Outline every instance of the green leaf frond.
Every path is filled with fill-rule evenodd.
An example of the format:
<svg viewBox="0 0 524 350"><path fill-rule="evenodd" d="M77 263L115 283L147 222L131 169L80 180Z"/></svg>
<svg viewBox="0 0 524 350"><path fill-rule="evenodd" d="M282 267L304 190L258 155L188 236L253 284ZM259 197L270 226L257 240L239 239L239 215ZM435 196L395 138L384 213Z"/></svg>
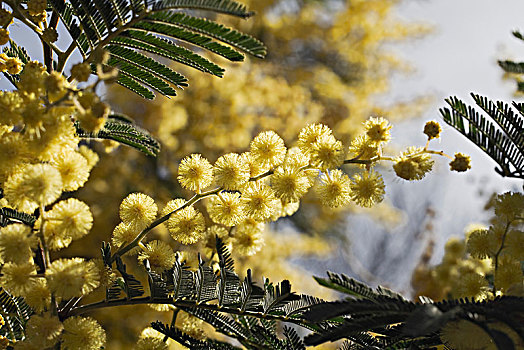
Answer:
<svg viewBox="0 0 524 350"><path fill-rule="evenodd" d="M250 17L253 13L248 11L245 5L232 0L156 0L149 1L127 0L97 0L93 1L81 0L50 0L53 9L58 13L73 41L71 48L78 48L86 63L96 64L95 58L102 49L108 49L111 57L107 65L118 69L121 74L116 82L147 99L154 99L154 91L166 96L176 96L176 91L173 87L182 88L188 85L186 78L170 69L156 58L146 57L142 52L151 54L221 77L224 70L194 51L206 50L232 61L242 61L245 53L262 59L266 54L266 48L262 42L250 36L211 20L196 17L179 11L205 10L214 13L221 13L242 18ZM58 69L63 70L69 51L59 55ZM180 46L180 42L192 45L191 49Z"/></svg>
<svg viewBox="0 0 524 350"><path fill-rule="evenodd" d="M20 212L14 209L8 207L4 207L0 209L0 227L4 227L10 224L19 222L29 226L33 227L36 220L36 217L32 215L26 213Z"/></svg>
<svg viewBox="0 0 524 350"><path fill-rule="evenodd" d="M33 311L25 302L22 297L15 297L5 290L0 287L0 314L3 318L5 323L0 329L0 335L14 341L23 339L25 335L24 333L25 325L27 321L33 313Z"/></svg>
<svg viewBox="0 0 524 350"><path fill-rule="evenodd" d="M460 132L492 158L500 166L494 170L501 175L509 177L524 178L524 116L516 103L512 105L517 108L519 113L515 113L508 105L502 102L493 103L486 98L478 95L472 94L476 104L490 117L487 118L472 107L467 105L456 97L451 97L446 100L450 108L441 108L440 112L446 122Z"/></svg>
<svg viewBox="0 0 524 350"><path fill-rule="evenodd" d="M88 139L110 139L134 148L150 156L156 156L160 150L160 143L151 136L149 132L117 115L110 115L103 128L96 132L87 132L81 128L78 122L75 123L76 131L77 135L81 138Z"/></svg>
<svg viewBox="0 0 524 350"><path fill-rule="evenodd" d="M152 328L163 334L168 337L178 342L182 345L190 349L209 350L227 350L240 349L230 344L214 340L200 340L193 337L185 333L173 326L166 325L158 321L151 323Z"/></svg>
<svg viewBox="0 0 524 350"><path fill-rule="evenodd" d="M359 299L380 300L387 298L396 299L402 301L407 300L400 294L392 291L384 287L379 286L375 290L364 283L358 281L343 274L337 274L327 271L328 278L314 277L314 278L320 285L343 293Z"/></svg>

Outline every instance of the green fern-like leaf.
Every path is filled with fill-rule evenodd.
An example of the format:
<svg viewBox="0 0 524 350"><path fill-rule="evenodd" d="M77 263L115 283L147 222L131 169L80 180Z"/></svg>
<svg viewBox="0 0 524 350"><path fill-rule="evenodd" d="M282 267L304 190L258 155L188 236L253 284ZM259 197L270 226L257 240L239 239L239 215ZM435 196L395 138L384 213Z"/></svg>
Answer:
<svg viewBox="0 0 524 350"><path fill-rule="evenodd" d="M0 287L0 308L1 314L5 322L0 329L0 335L13 341L22 340L25 336L24 329L27 321L33 312L32 310L21 297L15 297L5 290Z"/></svg>
<svg viewBox="0 0 524 350"><path fill-rule="evenodd" d="M215 299L216 297L217 284L216 283L216 277L212 268L212 267L206 265L199 255L199 265L198 270L195 275L196 293L197 303L200 303Z"/></svg>
<svg viewBox="0 0 524 350"><path fill-rule="evenodd" d="M289 281L285 280L275 286L266 279L265 288L265 293L263 301L263 307L264 313L277 310L283 307L288 303L294 300L299 300L301 297L291 292L291 285Z"/></svg>
<svg viewBox="0 0 524 350"><path fill-rule="evenodd" d="M244 57L241 52L262 58L266 53L266 48L260 41L248 35L210 20L192 16L179 11L202 10L245 18L252 16L244 5L232 0L150 0L146 1L132 0L50 0L51 7L59 14L75 45L79 50L86 62L94 64L94 58L103 49L110 50L111 58L107 64L118 69L121 73L116 82L147 99L155 98L153 91L168 96L175 96L176 90L172 87L181 88L188 85L186 78L172 70L155 58L147 57L140 52L150 53L217 76L223 76L223 69L193 51L203 49L224 57L232 61L241 61ZM165 37L198 46L194 49L183 48ZM60 62L61 70L65 62Z"/></svg>
<svg viewBox="0 0 524 350"><path fill-rule="evenodd" d="M122 288L126 294L128 299L136 298L144 294L144 289L141 283L132 275L126 272L126 266L118 255L116 258L116 263L117 269L121 275L124 282Z"/></svg>
<svg viewBox="0 0 524 350"><path fill-rule="evenodd" d="M498 127L490 120L476 111L473 107L467 105L456 97L450 97L446 101L451 108L441 108L440 112L446 122L455 128L491 157L499 166L496 171L503 176L524 178L524 154L521 143L515 144L513 138L517 137L521 139L521 135L523 131L518 129L522 127L521 116L512 112L510 117L507 110L502 106L502 110L490 108L490 104L480 98L476 101L489 113L490 117L503 126L502 130ZM510 127L515 121L517 124L517 130L508 129L509 134L504 133L504 129ZM507 116L501 115L503 111Z"/></svg>
<svg viewBox="0 0 524 350"><path fill-rule="evenodd" d="M101 130L97 132L88 132L82 129L79 123L75 123L77 135L82 138L89 139L108 139L116 141L134 148L150 156L156 156L160 150L160 143L152 137L147 131L129 122L123 121L123 119L117 115L115 116L110 116Z"/></svg>
<svg viewBox="0 0 524 350"><path fill-rule="evenodd" d="M4 227L10 224L18 222L22 223L31 227L33 227L36 220L36 217L32 215L26 213L20 212L14 209L6 207L0 208L0 226Z"/></svg>

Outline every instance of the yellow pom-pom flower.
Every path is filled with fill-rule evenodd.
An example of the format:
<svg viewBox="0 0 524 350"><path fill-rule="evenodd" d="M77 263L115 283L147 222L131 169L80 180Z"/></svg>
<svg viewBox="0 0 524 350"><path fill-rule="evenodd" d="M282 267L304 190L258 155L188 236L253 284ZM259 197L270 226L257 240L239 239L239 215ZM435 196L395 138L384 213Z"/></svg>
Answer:
<svg viewBox="0 0 524 350"><path fill-rule="evenodd" d="M25 212L32 212L40 205L45 206L54 202L62 194L62 180L59 171L49 164L29 164L18 169L18 171L9 177L4 184L4 195L10 204L14 206L18 209Z"/></svg>
<svg viewBox="0 0 524 350"><path fill-rule="evenodd" d="M50 162L60 173L62 178L63 188L64 191L74 191L83 186L88 179L90 170L86 159L79 153L75 151L62 151L54 156L53 157Z"/></svg>
<svg viewBox="0 0 524 350"><path fill-rule="evenodd" d="M520 261L518 261L505 257L501 257L503 258L499 259L498 267L495 271L494 283L497 289L504 292L514 285L521 284L523 283L523 274Z"/></svg>
<svg viewBox="0 0 524 350"><path fill-rule="evenodd" d="M161 271L169 269L174 265L176 259L175 254L172 248L166 243L158 240L155 240L148 243L142 248L143 250L139 253L138 260L141 262L147 259L150 264L152 269Z"/></svg>
<svg viewBox="0 0 524 350"><path fill-rule="evenodd" d="M156 217L158 208L153 199L147 195L142 193L133 193L129 195L121 202L119 210L120 217L123 222L129 224L138 230L142 230L148 226Z"/></svg>
<svg viewBox="0 0 524 350"><path fill-rule="evenodd" d="M400 177L407 180L421 180L425 176L427 172L431 171L434 162L428 154L424 153L422 148L413 147L409 147L407 151L403 152L401 156L397 157L393 166L395 173Z"/></svg>
<svg viewBox="0 0 524 350"><path fill-rule="evenodd" d="M503 255L507 255L515 260L522 261L524 260L524 232L519 230L510 230L507 234L502 252Z"/></svg>
<svg viewBox="0 0 524 350"><path fill-rule="evenodd" d="M257 230L248 230L245 225L239 229L235 230L232 243L233 251L242 256L251 256L255 254L263 248L264 242L263 236L261 231Z"/></svg>
<svg viewBox="0 0 524 350"><path fill-rule="evenodd" d="M366 130L366 134L370 141L378 144L388 142L391 138L390 131L392 127L387 120L381 117L376 118L372 117L363 124Z"/></svg>
<svg viewBox="0 0 524 350"><path fill-rule="evenodd" d="M349 149L350 154L354 157L358 157L358 159L367 160L373 159L379 155L379 147L376 143L371 141L366 135L360 135L351 141Z"/></svg>
<svg viewBox="0 0 524 350"><path fill-rule="evenodd" d="M139 339L137 343L134 348L136 350L168 350L169 348L168 344L161 339L162 338L149 337L145 337L140 339Z"/></svg>
<svg viewBox="0 0 524 350"><path fill-rule="evenodd" d="M211 197L208 203L207 208L209 215L213 222L227 226L233 226L237 224L245 218L245 208L243 203L240 198L240 194L238 193L221 192L218 195Z"/></svg>
<svg viewBox="0 0 524 350"><path fill-rule="evenodd" d="M332 136L332 132L329 127L323 124L318 123L316 124L310 124L305 127L300 131L297 144L301 151L308 154L312 151L312 146L318 141L320 137Z"/></svg>
<svg viewBox="0 0 524 350"><path fill-rule="evenodd" d="M471 232L469 235L467 242L467 250L470 255L475 258L483 259L487 257L493 257L496 252L493 242L492 232L484 229L479 229Z"/></svg>
<svg viewBox="0 0 524 350"><path fill-rule="evenodd" d="M178 180L182 187L192 191L199 192L210 185L213 180L213 168L207 159L203 158L200 154L192 154L192 155L185 157L180 163L178 170Z"/></svg>
<svg viewBox="0 0 524 350"><path fill-rule="evenodd" d="M31 228L23 224L16 224L6 225L8 226L0 228L0 258L5 262L12 262L18 264L28 263L32 257L32 249L36 248L37 242L36 237L31 232Z"/></svg>
<svg viewBox="0 0 524 350"><path fill-rule="evenodd" d="M99 159L99 158L98 154L85 145L83 145L79 147L78 151L87 161L88 168L91 169L98 163Z"/></svg>
<svg viewBox="0 0 524 350"><path fill-rule="evenodd" d="M28 341L40 348L47 348L51 347L57 343L63 329L63 325L56 316L42 315L44 316L33 315L26 324L25 331Z"/></svg>
<svg viewBox="0 0 524 350"><path fill-rule="evenodd" d="M111 242L114 248L117 249L133 241L137 237L140 232L137 228L127 223L121 222L114 228L113 233L111 238ZM135 248L128 252L128 254L133 254L137 252L139 248L135 246Z"/></svg>
<svg viewBox="0 0 524 350"><path fill-rule="evenodd" d="M5 68L10 75L18 74L22 71L23 65L22 61L18 58L14 57L8 57L5 61Z"/></svg>
<svg viewBox="0 0 524 350"><path fill-rule="evenodd" d="M471 168L471 161L470 157L461 153L455 153L455 158L449 163L451 171L464 172Z"/></svg>
<svg viewBox="0 0 524 350"><path fill-rule="evenodd" d="M424 128L423 133L427 135L429 141L430 140L441 137L440 136L440 132L442 131L441 127L439 123L435 121L429 121L425 124Z"/></svg>
<svg viewBox="0 0 524 350"><path fill-rule="evenodd" d="M22 264L7 263L3 265L1 271L2 275L0 278L0 284L12 294L17 296L26 295L35 283L36 269L35 265L31 262L27 262Z"/></svg>
<svg viewBox="0 0 524 350"><path fill-rule="evenodd" d="M95 264L91 261L86 261L81 258L73 258L71 259L60 259L56 260L50 265L45 274L49 288L57 297L65 299L87 295L100 285L99 277L99 272Z"/></svg>
<svg viewBox="0 0 524 350"><path fill-rule="evenodd" d="M507 192L497 196L494 206L495 208L495 214L509 221L513 220L517 217L524 218L524 194L516 192Z"/></svg>
<svg viewBox="0 0 524 350"><path fill-rule="evenodd" d="M333 135L323 135L318 137L316 142L312 144L310 153L311 157L311 164L315 167L317 167L322 170L333 169L338 167L343 164L344 158L343 145L341 141L336 140Z"/></svg>
<svg viewBox="0 0 524 350"><path fill-rule="evenodd" d="M35 312L40 313L50 308L51 298L51 294L47 285L47 280L44 278L32 278L34 283L21 295L24 297L24 300Z"/></svg>
<svg viewBox="0 0 524 350"><path fill-rule="evenodd" d="M62 236L70 236L73 240L81 238L89 233L93 224L93 218L89 206L83 202L75 198L69 198L69 199L61 201L53 206L53 207L50 211L46 213L46 226L45 230L60 231L57 235Z"/></svg>
<svg viewBox="0 0 524 350"><path fill-rule="evenodd" d="M337 169L332 171L321 174L320 180L315 187L317 195L322 203L327 206L333 208L339 207L348 203L351 198L351 182L348 176L340 170Z"/></svg>
<svg viewBox="0 0 524 350"><path fill-rule="evenodd" d="M474 297L477 300L481 300L485 298L487 289L489 285L485 277L477 273L472 272L464 274L461 274L459 279L458 279L452 294L456 298Z"/></svg>
<svg viewBox="0 0 524 350"><path fill-rule="evenodd" d="M63 323L64 327L64 331L62 335L62 345L65 350L98 350L104 346L106 341L106 334L102 327L98 323L97 321L89 317L86 318L75 316L66 319Z"/></svg>
<svg viewBox="0 0 524 350"><path fill-rule="evenodd" d="M206 227L205 224L205 220L202 214L193 207L191 206L183 209L171 215L166 224L169 232L175 240L185 245L193 244L202 239Z"/></svg>
<svg viewBox="0 0 524 350"><path fill-rule="evenodd" d="M284 165L277 168L270 179L271 188L274 190L276 196L286 202L297 202L305 195L311 186L311 182L305 173L293 166Z"/></svg>
<svg viewBox="0 0 524 350"><path fill-rule="evenodd" d="M366 171L360 174L357 174L352 178L350 187L351 191L351 199L359 205L363 207L370 207L382 201L385 193L385 186L381 175L373 171Z"/></svg>
<svg viewBox="0 0 524 350"><path fill-rule="evenodd" d="M246 184L250 177L250 169L249 165L245 160L245 159L238 154L234 153L229 153L218 158L218 159L215 163L213 171L215 180L218 185L228 190L237 190L242 188Z"/></svg>
<svg viewBox="0 0 524 350"><path fill-rule="evenodd" d="M266 184L259 182L250 182L243 191L241 198L244 204L245 211L247 216L259 221L263 221L271 217L280 204L278 199L276 198L273 190Z"/></svg>
<svg viewBox="0 0 524 350"><path fill-rule="evenodd" d="M273 131L267 131L259 134L253 139L250 145L250 152L255 162L260 163L262 167L274 167L281 164L285 158L287 149L282 138Z"/></svg>
<svg viewBox="0 0 524 350"><path fill-rule="evenodd" d="M87 63L76 63L78 64L73 65L71 69L71 77L76 80L80 82L84 82L88 80L90 75L91 75L91 69L89 64Z"/></svg>

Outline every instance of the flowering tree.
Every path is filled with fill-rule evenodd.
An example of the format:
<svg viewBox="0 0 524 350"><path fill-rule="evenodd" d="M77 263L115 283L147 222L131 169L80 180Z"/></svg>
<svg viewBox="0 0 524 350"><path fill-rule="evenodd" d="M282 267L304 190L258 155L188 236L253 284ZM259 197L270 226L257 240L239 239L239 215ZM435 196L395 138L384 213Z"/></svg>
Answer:
<svg viewBox="0 0 524 350"><path fill-rule="evenodd" d="M341 95L304 83L300 89L285 88L279 96L297 96L308 102L308 110L295 115L314 115L310 123L286 129L286 141L275 130L258 131L257 123L251 126L245 149L238 142L230 152L231 140L224 142L213 162L187 145L175 169L166 167L170 186L181 186L159 212L156 199L144 193L128 191L120 204L112 234L99 230L105 241L97 258L93 255L93 211L103 208L104 196L97 195L90 206L76 194L87 183L99 160L95 142L109 149L121 143L152 157L159 156L160 144L154 136L102 99L98 87L103 83L119 85L144 99L153 99L156 94L174 96L177 88L186 87L187 79L162 61L159 57L220 77L224 69L205 56L203 49L234 62L244 59L242 52L258 57L266 56L265 46L257 39L212 20L194 16L201 12L247 18L253 14L242 4L229 0L87 1L50 1L32 0L25 2L4 1L0 16L1 70L15 88L0 93L0 160L1 207L0 252L1 348L12 349L100 349L106 345L106 332L97 320L112 315L108 310L127 305L150 305L168 317L152 323L137 340L127 333L121 338L133 338L136 349L165 349L179 345L197 349L234 349L239 344L250 349L297 349L345 338L351 340L343 348L430 346L443 344L462 349L460 334L483 332L474 348L480 350L486 341L500 348L519 347L522 335L517 306L522 304L522 297L504 296L521 294L522 230L523 195L507 193L495 199L496 221L491 228L473 231L466 242L450 243L446 269L458 271L459 282L434 277L437 270L422 265L412 280L422 296L440 290L435 298L472 296L476 301L437 303L425 297L420 305L382 287L375 290L344 275L329 274L328 279L316 278L321 285L355 296L350 300L327 302L314 296L294 294L287 279L275 285L266 279L260 287L249 269L242 281L234 268L235 262L263 250L263 225L294 214L303 204L309 191L327 211L353 204L370 208L384 199L385 187L378 165L391 166L398 177L410 181L422 180L432 169L435 157L449 157L451 170L461 172L470 169L469 157L460 153L451 156L430 148L430 141L440 137L441 126L433 120L424 126L427 143L393 155L387 147L392 126L384 117L367 118L359 131L351 130L342 116L344 111L368 111L367 106L347 103ZM32 61L24 49L9 39L9 26L15 20L30 28L42 42L44 62ZM164 115L156 130L172 152L182 152L172 132L182 129L190 107L172 106L164 101L158 104L176 113L174 127ZM315 77L343 76L330 70L321 50L306 39L302 48L315 55ZM331 49L341 56L346 46L337 40L350 25L340 16L331 29ZM521 174L522 157L507 145L510 168L498 153L492 153L512 174ZM268 108L245 91L240 96L241 114L259 115L249 105ZM454 103L451 111L443 111L446 121L462 130L459 115L469 120L470 110L465 112ZM71 41L64 50L57 46L57 22L62 21ZM291 323L313 331L304 342L293 328L277 328L277 321ZM283 26L267 35L269 43L289 43ZM353 9L372 7L379 14L385 7L379 2L357 3ZM67 75L68 59L77 49L83 60L73 65ZM342 62L370 63L358 55ZM288 88L301 80L286 76ZM345 80L339 87L356 94ZM71 250L73 241L90 243ZM490 258L491 267L474 259ZM204 322L214 327L216 334L204 329ZM301 16L317 8L308 4ZM507 137L513 141L515 132L511 128ZM337 107L324 111L329 101ZM287 110L294 111L297 106L290 102ZM80 195L89 197L88 185ZM222 335L236 339L235 346ZM260 2L261 11L271 4ZM467 135L475 141L475 129ZM85 315L98 309L95 317ZM164 168L155 165L155 174ZM138 321L136 315L125 322Z"/></svg>

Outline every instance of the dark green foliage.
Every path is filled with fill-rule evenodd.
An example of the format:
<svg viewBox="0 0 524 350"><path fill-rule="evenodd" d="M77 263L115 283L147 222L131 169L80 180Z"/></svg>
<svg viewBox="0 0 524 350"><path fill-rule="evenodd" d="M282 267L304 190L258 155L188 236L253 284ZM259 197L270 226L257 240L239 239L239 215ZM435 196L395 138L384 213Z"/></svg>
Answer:
<svg viewBox="0 0 524 350"><path fill-rule="evenodd" d="M97 132L87 132L81 128L77 121L75 124L77 135L82 138L89 139L108 139L116 141L132 147L141 151L150 156L156 156L160 150L160 143L151 136L149 132L132 123L132 122L119 115L111 115L106 122L103 128Z"/></svg>
<svg viewBox="0 0 524 350"><path fill-rule="evenodd" d="M126 272L126 267L119 256L117 256L116 261L117 270L122 275L122 279L120 284L127 297L127 299L131 299L140 296L144 294L144 289L141 283L132 275Z"/></svg>
<svg viewBox="0 0 524 350"><path fill-rule="evenodd" d="M118 83L145 98L152 99L155 91L167 96L173 96L177 93L172 86L180 88L187 86L187 79L169 68L158 60L144 56L140 51L150 53L217 76L223 76L223 69L194 51L204 49L233 61L241 61L245 58L241 52L262 58L266 55L266 48L261 42L250 36L212 21L173 11L194 10L204 10L244 18L252 16L244 5L231 0L180 0L176 1L100 0L91 1L83 0L49 0L54 10L59 14L73 41L87 63L95 64L94 59L102 48L110 51L110 59L106 64L119 69L120 73ZM199 48L188 49L178 45L178 41L188 43ZM176 41L165 39L169 37Z"/></svg>
<svg viewBox="0 0 524 350"><path fill-rule="evenodd" d="M32 215L26 213L20 212L14 209L6 207L0 208L0 227L4 227L10 224L17 223L22 223L27 225L33 227L36 220L36 217Z"/></svg>
<svg viewBox="0 0 524 350"><path fill-rule="evenodd" d="M0 314L3 318L5 323L0 329L0 335L14 341L23 339L24 335L25 324L33 312L31 308L27 305L21 297L15 297L5 290L0 287Z"/></svg>
<svg viewBox="0 0 524 350"><path fill-rule="evenodd" d="M472 107L467 105L454 96L445 100L451 108L441 108L440 111L445 121L460 132L491 157L500 166L494 170L501 175L509 177L524 178L524 117L521 104L513 103L518 113L514 112L510 106L500 101L495 103L482 96L471 94L476 103L490 118L487 118Z"/></svg>
<svg viewBox="0 0 524 350"><path fill-rule="evenodd" d="M158 331L168 337L178 342L184 346L190 349L201 350L222 350L239 349L227 343L211 340L199 340L194 338L187 334L172 326L165 325L158 321L151 323L152 328Z"/></svg>

